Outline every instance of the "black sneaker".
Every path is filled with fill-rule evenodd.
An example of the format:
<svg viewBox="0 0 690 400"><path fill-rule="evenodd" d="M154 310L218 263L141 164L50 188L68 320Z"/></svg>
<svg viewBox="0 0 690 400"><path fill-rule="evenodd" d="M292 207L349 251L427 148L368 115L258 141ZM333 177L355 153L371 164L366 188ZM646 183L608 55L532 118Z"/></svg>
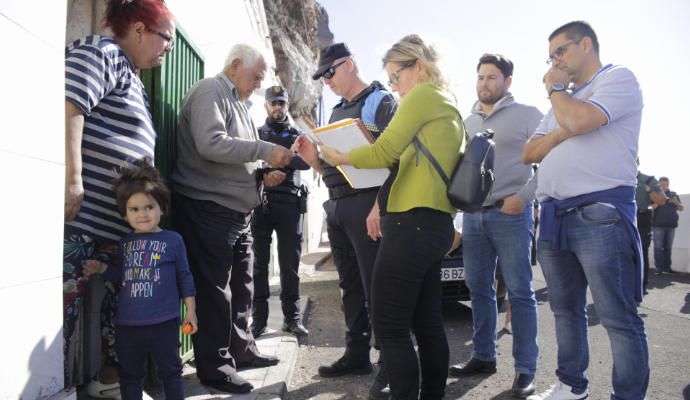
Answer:
<svg viewBox="0 0 690 400"><path fill-rule="evenodd" d="M353 375L365 375L369 374L373 371L372 364L368 360L364 363L359 365L350 365L348 361L345 357L342 357L332 364L327 366L319 366L318 371L319 375L323 377L337 377L350 374Z"/></svg>
<svg viewBox="0 0 690 400"><path fill-rule="evenodd" d="M231 374L220 380L206 381L202 380L201 383L206 386L210 387L223 392L239 394L243 394L250 393L254 388L252 384L245 380L241 377L235 372Z"/></svg>
<svg viewBox="0 0 690 400"><path fill-rule="evenodd" d="M379 370L371 387L369 391L368 400L390 400L390 387L388 384L387 374L386 372L385 365L382 361L378 363Z"/></svg>

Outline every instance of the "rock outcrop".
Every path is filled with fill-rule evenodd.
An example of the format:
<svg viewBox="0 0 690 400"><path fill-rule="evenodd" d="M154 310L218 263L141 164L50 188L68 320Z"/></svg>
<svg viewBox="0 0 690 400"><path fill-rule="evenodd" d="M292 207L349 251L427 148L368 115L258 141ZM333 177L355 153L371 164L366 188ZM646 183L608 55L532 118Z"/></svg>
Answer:
<svg viewBox="0 0 690 400"><path fill-rule="evenodd" d="M283 85L287 88L290 99L290 112L293 118L307 117L312 120L317 120L318 105L320 101L323 85L322 81L314 81L311 77L317 66L317 59L320 48L333 43L333 36L328 27L328 16L324 8L314 0L264 0L264 6L276 61L277 75Z"/></svg>

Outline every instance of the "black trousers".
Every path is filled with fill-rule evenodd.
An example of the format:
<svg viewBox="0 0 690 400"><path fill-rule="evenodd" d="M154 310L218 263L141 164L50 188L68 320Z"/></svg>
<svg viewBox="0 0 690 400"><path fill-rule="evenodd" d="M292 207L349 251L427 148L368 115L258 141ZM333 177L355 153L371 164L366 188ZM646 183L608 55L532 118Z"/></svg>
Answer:
<svg viewBox="0 0 690 400"><path fill-rule="evenodd" d="M196 299L199 330L192 336L198 377L202 382L222 379L228 374L236 371L236 363L250 360L259 354L255 341L248 327L253 288L252 273L253 257L250 227L251 213L241 213L210 201L198 200L175 194L173 200L175 226L184 239L197 291Z"/></svg>
<svg viewBox="0 0 690 400"><path fill-rule="evenodd" d="M268 273L268 266L270 259L272 232L276 230L278 250L278 260L280 267L280 281L281 287L280 298L285 322L300 319L300 312L299 277L298 272L301 253L302 239L301 216L297 203L297 196L292 196L295 202L271 200L269 195L267 204L262 204L254 210L254 216L252 222L253 249L255 257L253 266L254 292L252 312L254 324L266 324L268 317L268 300L270 296Z"/></svg>
<svg viewBox="0 0 690 400"><path fill-rule="evenodd" d="M145 368L147 356L151 354L156 365L159 377L162 382L166 399L173 400L184 400L184 391L181 360L179 356L179 322L176 318L159 324L143 326L115 326L115 346L119 362L118 369L121 395L123 400L141 400L145 375Z"/></svg>
<svg viewBox="0 0 690 400"><path fill-rule="evenodd" d="M425 208L418 208L406 212L385 214L381 220L382 238L374 270L372 285L372 319L374 331L386 365L392 400L440 399L444 398L449 359L449 350L441 310L441 289L440 272L441 262L452 242L454 231L451 216L446 213ZM419 364L410 334L410 329L415 333L419 354ZM421 366L421 393L419 378Z"/></svg>
<svg viewBox="0 0 690 400"><path fill-rule="evenodd" d="M648 278L650 266L648 253L652 240L652 214L650 210L646 212L637 212L637 227L641 240L644 272L643 277L643 288L646 290L648 283Z"/></svg>
<svg viewBox="0 0 690 400"><path fill-rule="evenodd" d="M369 355L371 336L371 327L368 309L368 304L373 268L379 246L378 242L373 241L367 234L366 219L376 199L377 191L371 190L344 197L336 200L328 200L323 204L326 214L327 230L332 252L339 277L339 286L342 291L343 307L347 329L346 336L346 358L353 364L360 364L369 360Z"/></svg>

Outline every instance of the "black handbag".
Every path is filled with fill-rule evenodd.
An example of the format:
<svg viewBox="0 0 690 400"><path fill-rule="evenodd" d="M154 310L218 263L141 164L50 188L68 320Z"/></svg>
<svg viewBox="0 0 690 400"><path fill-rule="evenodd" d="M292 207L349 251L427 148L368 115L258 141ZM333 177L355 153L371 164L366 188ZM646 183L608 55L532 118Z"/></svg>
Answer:
<svg viewBox="0 0 690 400"><path fill-rule="evenodd" d="M495 134L492 130L488 129L484 132L476 133L469 143L464 153L460 158L454 168L450 179L427 148L415 137L413 141L414 146L427 157L447 185L447 194L451 204L455 207L466 212L475 212L480 210L486 198L490 192L494 181L494 170L495 144L492 139Z"/></svg>

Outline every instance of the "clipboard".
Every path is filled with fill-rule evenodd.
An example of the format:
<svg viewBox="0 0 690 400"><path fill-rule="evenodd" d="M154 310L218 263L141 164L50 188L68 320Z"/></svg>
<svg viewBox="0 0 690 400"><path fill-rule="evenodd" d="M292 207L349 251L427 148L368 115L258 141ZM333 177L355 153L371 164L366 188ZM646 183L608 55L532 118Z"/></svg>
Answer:
<svg viewBox="0 0 690 400"><path fill-rule="evenodd" d="M308 139L317 144L324 144L337 150L342 153L347 153L356 148L371 144L375 139L372 135L366 128L360 119L353 119L349 118L321 127L315 129L311 132L305 133ZM361 189L381 186L389 176L390 172L387 168L371 169L358 169L350 165L342 165L336 167L344 176L352 188L357 189Z"/></svg>

